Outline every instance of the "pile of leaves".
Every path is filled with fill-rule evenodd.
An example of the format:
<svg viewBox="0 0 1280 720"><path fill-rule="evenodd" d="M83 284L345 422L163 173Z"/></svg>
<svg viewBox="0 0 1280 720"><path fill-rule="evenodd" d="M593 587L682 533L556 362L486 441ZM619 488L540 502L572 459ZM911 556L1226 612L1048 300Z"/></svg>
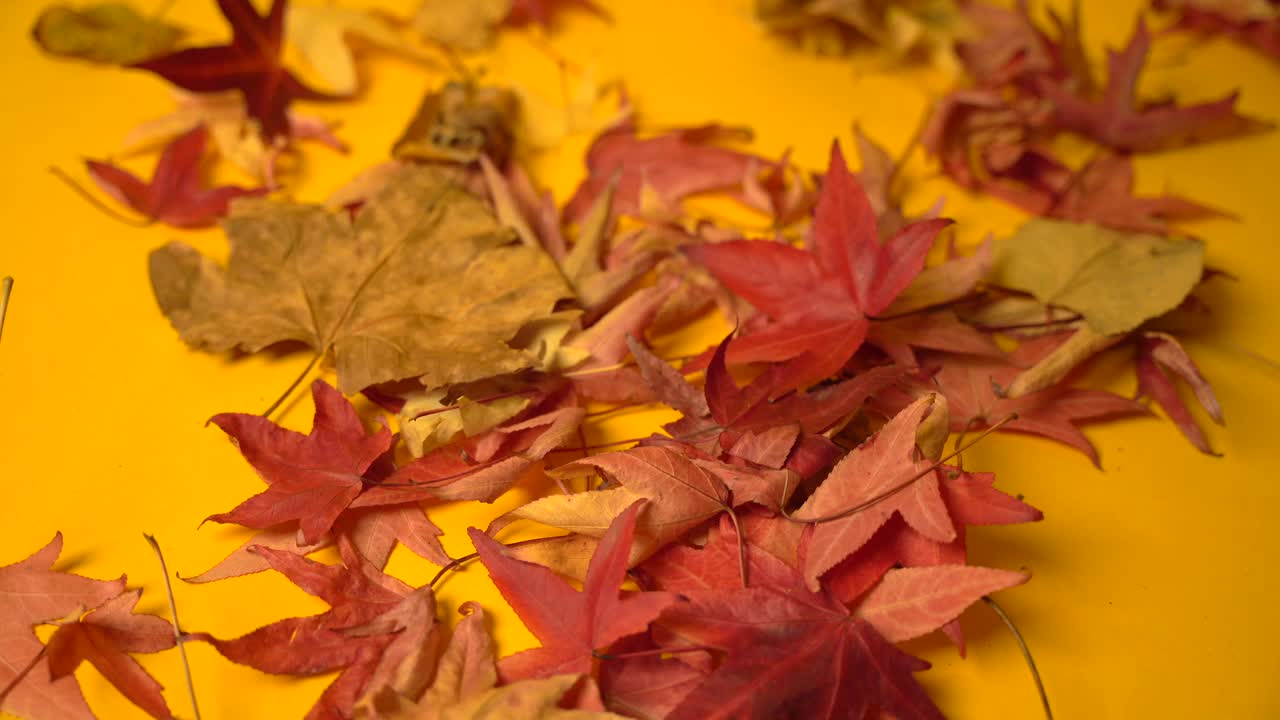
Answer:
<svg viewBox="0 0 1280 720"><path fill-rule="evenodd" d="M557 5L608 17L591 2L426 3L411 23L341 8L288 8L279 0L261 17L247 0L218 0L233 33L229 45L175 49L185 33L118 5L46 12L33 32L46 49L156 73L187 92L174 115L140 132L169 139L148 182L96 160L86 168L103 191L144 218L186 228L221 221L231 250L225 267L178 240L149 253L155 300L186 343L213 353L307 346L312 358L281 401L320 366L337 378L310 384L316 415L308 435L279 427L267 412L212 417L265 484L206 520L251 528L253 537L189 583L213 582L271 569L330 605L323 614L279 620L235 639L182 630L157 617L131 613L140 591L52 570L62 539L0 571L0 708L31 719L91 717L71 672L84 659L154 718L172 717L157 683L130 656L203 641L231 661L280 675L336 674L308 718L695 718L942 717L914 677L929 666L894 644L940 630L964 652L961 612L988 594L1026 582L1028 573L968 564L968 527L1040 521L1041 512L963 464L962 450L991 431L1037 434L1100 460L1080 425L1150 411L1144 402L1080 384L1081 367L1103 350L1130 347L1141 396L1151 398L1198 449L1213 452L1176 384L1186 383L1211 419L1223 420L1217 399L1174 332L1209 278L1202 241L1175 232L1170 223L1215 212L1184 198L1135 198L1126 155L1259 131L1266 124L1235 113L1233 97L1193 107L1138 101L1133 92L1150 39L1140 23L1128 48L1110 55L1105 86L1093 80L1073 17L1044 30L1025 11L966 4L974 31L955 47L973 83L947 96L929 123L924 143L956 183L1011 201L1036 215L1009 237L959 253L948 219L908 215L895 190L899 168L875 142L857 132L861 171L852 172L838 143L821 175L743 150L741 129L710 125L645 134L624 99L586 153L586 178L561 209L522 171L517 92L464 76L431 91L388 157L317 206L274 198L276 157L308 137L342 147L324 123L291 112L293 99L335 100L352 91L346 35L424 58L483 47L501 27L550 22ZM480 605L467 602L456 624L437 616L432 583L415 588L383 572L397 544L449 571L477 560L541 646L496 659ZM429 515L444 503L487 502L544 476L560 488L469 532L476 554L450 558ZM610 452L586 445L583 428L601 408L668 407L680 417ZM722 312L735 331L694 357L662 359L650 343L711 311ZM768 218L772 231L761 237L692 217L683 200L717 194ZM211 137L222 160L241 167L262 186L209 188L202 181ZM1054 157L1055 134L1079 133L1106 150L1076 171ZM296 43L331 88L314 90L280 62L285 42ZM518 519L541 524L546 537L503 545L496 537ZM385 412L375 426L348 399L359 392ZM342 564L326 565L306 556L335 546ZM145 39L117 46L121 27ZM800 14L818 3L782 3ZM33 629L57 626L45 644Z"/></svg>

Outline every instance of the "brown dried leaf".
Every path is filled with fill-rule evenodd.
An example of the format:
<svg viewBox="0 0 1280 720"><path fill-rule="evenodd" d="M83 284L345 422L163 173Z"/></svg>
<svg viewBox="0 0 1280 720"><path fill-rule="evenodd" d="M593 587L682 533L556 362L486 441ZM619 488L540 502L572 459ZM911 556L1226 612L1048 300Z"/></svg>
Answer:
<svg viewBox="0 0 1280 720"><path fill-rule="evenodd" d="M299 341L322 353L334 351L340 388L348 394L380 382L415 377L432 386L457 383L523 369L536 363L534 354L509 347L507 343L526 323L547 316L557 300L570 294L553 261L539 249L521 245L495 219L483 202L452 183L445 172L432 168L404 168L367 204L354 221L311 205L251 203L238 204L224 225L232 246L231 262L224 269L182 242L171 242L150 255L151 277L158 304L189 344L216 352L236 348L253 353L282 341Z"/></svg>

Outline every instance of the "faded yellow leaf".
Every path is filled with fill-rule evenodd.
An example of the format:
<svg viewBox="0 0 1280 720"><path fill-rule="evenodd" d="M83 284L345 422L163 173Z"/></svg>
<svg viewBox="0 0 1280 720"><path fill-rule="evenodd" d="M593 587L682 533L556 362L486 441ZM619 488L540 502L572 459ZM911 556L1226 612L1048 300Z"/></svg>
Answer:
<svg viewBox="0 0 1280 720"><path fill-rule="evenodd" d="M438 43L450 49L467 52L483 50L493 43L497 27L510 13L513 0L424 0L412 21L412 28L426 40Z"/></svg>
<svg viewBox="0 0 1280 720"><path fill-rule="evenodd" d="M423 50L412 45L396 31L387 18L368 11L332 5L317 6L294 4L288 8L288 16L285 25L287 39L299 52L307 64L332 92L340 94L354 93L358 88L358 77L352 52L348 44L349 36L356 36L383 49L420 61L436 65L436 58Z"/></svg>
<svg viewBox="0 0 1280 720"><path fill-rule="evenodd" d="M1014 236L999 244L991 278L994 284L1031 293L1042 303L1065 307L1080 313L1091 328L1102 336L1125 332L1178 306L1200 279L1203 269L1203 244L1196 239L1125 233L1092 225L1037 218L1021 226Z"/></svg>
<svg viewBox="0 0 1280 720"><path fill-rule="evenodd" d="M261 202L236 204L224 225L232 250L226 269L182 242L173 242L151 253L151 279L160 307L190 345L216 352L237 348L251 353L284 341L302 342L320 353L333 352L341 391L351 393L380 382L416 377L431 387L470 381L531 367L539 359L531 352L510 347L507 342L527 323L548 316L557 300L572 295L551 258L539 249L520 244L509 231L498 224L483 201L454 184L445 170L405 167L366 204L353 222L347 213L331 213L318 206Z"/></svg>

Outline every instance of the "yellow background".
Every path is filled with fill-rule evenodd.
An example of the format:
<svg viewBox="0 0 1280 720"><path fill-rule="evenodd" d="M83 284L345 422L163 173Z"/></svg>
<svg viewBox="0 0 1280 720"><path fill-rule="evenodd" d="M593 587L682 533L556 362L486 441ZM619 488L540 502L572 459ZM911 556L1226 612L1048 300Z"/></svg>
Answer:
<svg viewBox="0 0 1280 720"><path fill-rule="evenodd" d="M1280 371L1244 352L1280 358L1275 169L1280 162L1280 133L1138 159L1139 185L1146 193L1169 189L1238 214L1240 221L1203 222L1193 229L1208 240L1208 260L1239 278L1213 287L1216 330L1188 343L1222 400L1230 427L1208 431L1223 459L1200 455L1163 419L1139 419L1089 429L1106 466L1100 473L1082 455L1042 440L1002 436L986 441L965 458L970 467L997 471L1000 487L1044 509L1044 523L972 532L972 563L1034 571L1031 583L999 596L1031 644L1059 718L1280 717L1280 624L1275 513L1280 503L1275 457ZM126 129L171 107L165 83L151 75L45 57L27 37L41 0L0 2L1 141L0 272L18 279L0 350L0 564L26 557L59 530L66 534L65 568L104 579L124 572L147 591L140 608L167 616L159 570L140 533L156 533L174 570L188 575L208 568L247 536L238 528L197 524L259 490L260 482L219 431L202 424L217 411L259 412L308 360L301 355L232 358L189 351L156 309L146 275L147 252L179 236L220 257L226 253L220 232L125 228L76 198L47 171L54 164L84 178L80 158L116 154ZM623 76L648 128L717 121L752 126L766 155L794 146L800 164L819 169L832 136L849 143L854 120L895 153L904 146L927 101L947 87L947 80L931 70L889 70L879 57L812 59L766 37L750 19L750 0L608 1L615 24L572 12L550 38L566 57ZM305 108L344 123L340 133L354 148L346 157L306 144L304 173L291 189L299 198L315 201L385 155L426 88L443 82L441 74L379 52L363 56L369 91L355 103ZM981 606L964 616L972 643L967 661L936 638L909 645L935 668L920 676L944 711L954 718L1038 717L1035 692L1012 639ZM1142 91L1202 101L1240 87L1245 112L1280 121L1280 65L1227 43L1158 39ZM283 617L320 612L326 607L272 572L203 586L177 585L184 626L230 637ZM300 716L328 681L271 678L227 662L205 645L190 652L204 717L244 720ZM1005 206L958 192L918 157L911 167L909 208L924 208L942 193L965 241L1009 230L1021 217ZM478 598L492 611L504 654L533 641L476 566L442 585L442 615L451 621L459 602ZM523 34L506 33L489 64L493 76L555 86L555 65ZM1084 14L1091 56L1127 38L1137 3L1085 1ZM528 498L518 491L496 504L431 511L455 555L470 551L462 529ZM538 177L563 202L581 175L581 139L532 162ZM178 0L170 15L211 43L226 35L211 0ZM87 666L77 673L91 706L104 718L142 717ZM141 658L166 687L170 708L189 718L177 654ZM430 578L435 567L398 549L389 570L414 584ZM309 399L290 404L284 422L303 431L311 424ZM595 433L596 437L630 437L650 419L631 418ZM407 13L410 0L383 0L381 6ZM1133 380L1123 374L1111 386L1130 393ZM1123 356L1103 369L1127 373ZM129 162L149 172L152 156Z"/></svg>

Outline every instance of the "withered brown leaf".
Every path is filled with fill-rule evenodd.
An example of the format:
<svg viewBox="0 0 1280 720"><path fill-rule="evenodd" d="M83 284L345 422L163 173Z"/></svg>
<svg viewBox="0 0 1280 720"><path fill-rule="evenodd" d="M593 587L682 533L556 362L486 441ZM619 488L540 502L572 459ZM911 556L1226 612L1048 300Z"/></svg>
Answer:
<svg viewBox="0 0 1280 720"><path fill-rule="evenodd" d="M527 322L547 316L558 299L572 295L552 259L540 249L521 244L510 230L500 226L485 203L453 183L448 173L438 168L404 168L353 219L312 205L248 202L235 205L224 225L232 249L226 269L177 240L151 253L150 274L158 304L188 344L214 352L239 348L250 353L287 340L304 343L320 353L334 352L340 390L349 394L379 382L415 377L432 386L462 382L523 369L537 361L533 354L506 344Z"/></svg>

